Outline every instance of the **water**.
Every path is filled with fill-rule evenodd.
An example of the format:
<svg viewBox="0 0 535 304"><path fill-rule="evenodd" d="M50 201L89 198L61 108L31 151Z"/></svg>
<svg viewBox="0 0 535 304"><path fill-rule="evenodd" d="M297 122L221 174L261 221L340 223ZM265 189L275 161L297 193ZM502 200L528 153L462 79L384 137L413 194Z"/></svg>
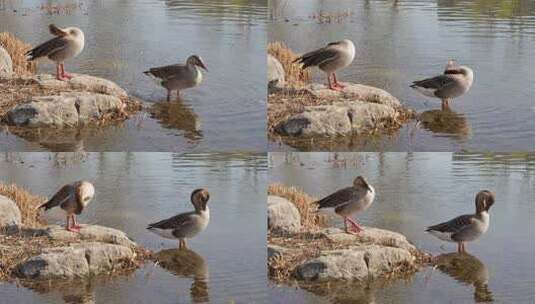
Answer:
<svg viewBox="0 0 535 304"><path fill-rule="evenodd" d="M472 303L482 299L493 300L497 303L534 303L535 299L533 288L535 281L535 266L531 260L535 248L532 242L532 230L528 228L535 215L535 207L533 203L535 176L535 154L511 154L393 153L292 153L271 153L269 158L270 182L280 182L301 187L306 192L316 197L321 197L343 187L349 186L356 175L364 175L377 191L375 202L359 219L366 225L398 231L420 248L435 255L456 251L456 244L443 242L423 232L427 226L467 213L475 212L474 199L476 192L488 188L496 193L496 202L490 210L491 220L489 231L477 241L466 244L466 250L474 256L462 267L470 270L458 280L459 274L454 271L448 274L439 270L426 269L407 281L398 281L381 288L374 286L364 289L349 284L333 293L319 288L309 291L282 286L274 286L270 294L277 302L312 303L420 303ZM342 221L336 221L332 224L343 227Z"/></svg>
<svg viewBox="0 0 535 304"><path fill-rule="evenodd" d="M201 56L209 69L201 86L182 92L182 100L173 104L174 112L168 115L183 117L187 122L171 124L163 118L143 113L117 126L95 130L84 130L68 136L43 136L35 138L20 138L5 131L0 133L0 150L17 151L32 151L39 150L70 151L74 150L97 151L225 151L234 150L263 151L266 145L265 82L265 56L267 0L241 1L231 0L175 1L141 0L131 1L61 1L51 4L47 1L15 1L2 0L0 4L0 31L10 31L21 39L34 45L50 38L47 27L50 22L60 26L75 25L85 31L86 47L79 57L66 63L67 71L85 73L109 79L119 84L131 94L140 98L150 105L166 101L166 90L158 86L142 72L151 67L183 62L188 56L195 53ZM54 5L58 4L75 8L55 14L40 7L47 4ZM54 65L43 60L41 71L54 73Z"/></svg>
<svg viewBox="0 0 535 304"><path fill-rule="evenodd" d="M271 0L270 7L273 23L270 27L269 41L284 41L295 51L302 52L320 47L330 41L348 38L355 42L357 53L356 58L351 66L340 72L340 79L379 87L385 89L400 99L402 103L420 113L440 109L440 101L428 98L409 88L410 82L441 73L449 58L454 58L461 64L472 67L475 72L475 82L470 92L455 100L451 106L454 113L442 115L436 111L426 113L428 119L439 123L416 126L414 122L406 125L393 136L384 136L380 138L352 139L327 148L315 146L300 149L312 150L316 149L376 151L530 151L534 149L535 122L532 118L535 112L532 97L535 93L535 88L532 84L535 74L532 68L535 61L535 1L476 0L472 1L427 0L373 1L355 0L347 1L297 0L293 1ZM293 147L271 143L271 150L291 150ZM325 82L325 76L316 71L316 81ZM319 16L331 16L330 20Z"/></svg>
<svg viewBox="0 0 535 304"><path fill-rule="evenodd" d="M177 263L166 269L151 263L129 276L112 279L93 279L83 284L62 288L58 284L40 291L34 291L11 284L0 283L0 298L9 299L13 303L87 303L188 303L192 302L241 303L267 303L266 250L266 209L265 205L266 157L262 155L248 154L197 154L181 156L167 153L92 153L88 154L8 153L0 157L0 182L13 182L23 186L38 195L49 196L62 184L78 179L88 179L94 183L97 196L80 218L80 222L98 224L123 230L139 244L157 252L163 250L168 257L188 262L184 264ZM206 187L211 195L208 205L211 210L211 220L206 230L187 243L193 252L179 254L168 250L177 248L177 242L160 238L144 229L147 224L192 209L189 199L190 192L197 187ZM64 224L64 217L60 210L51 209L46 215L50 223Z"/></svg>

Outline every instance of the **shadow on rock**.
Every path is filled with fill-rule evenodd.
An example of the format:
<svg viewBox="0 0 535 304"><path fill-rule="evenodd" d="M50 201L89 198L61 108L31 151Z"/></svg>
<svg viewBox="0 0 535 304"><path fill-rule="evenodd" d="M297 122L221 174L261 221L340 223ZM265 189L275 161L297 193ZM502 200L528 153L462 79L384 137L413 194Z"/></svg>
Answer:
<svg viewBox="0 0 535 304"><path fill-rule="evenodd" d="M488 283L490 275L487 268L484 263L474 256L467 254L449 253L447 254L443 254L435 257L433 263L439 270L460 282L474 286L474 300L477 302L492 302L493 300L492 292L489 290Z"/></svg>
<svg viewBox="0 0 535 304"><path fill-rule="evenodd" d="M184 135L188 140L196 141L202 138L201 124L198 115L193 112L192 108L185 104L179 100L169 102L160 102L156 103L151 107L150 112L153 118L157 119L164 128L176 129L184 131Z"/></svg>
<svg viewBox="0 0 535 304"><path fill-rule="evenodd" d="M469 137L471 133L471 129L463 115L450 110L429 110L419 114L417 118L421 127L434 133L439 133L451 136L460 139L464 139Z"/></svg>
<svg viewBox="0 0 535 304"><path fill-rule="evenodd" d="M193 282L190 290L192 302L205 302L209 301L208 284L208 268L204 258L195 252L189 249L168 249L160 251L156 255L156 260L160 266L177 276L189 278L193 278Z"/></svg>

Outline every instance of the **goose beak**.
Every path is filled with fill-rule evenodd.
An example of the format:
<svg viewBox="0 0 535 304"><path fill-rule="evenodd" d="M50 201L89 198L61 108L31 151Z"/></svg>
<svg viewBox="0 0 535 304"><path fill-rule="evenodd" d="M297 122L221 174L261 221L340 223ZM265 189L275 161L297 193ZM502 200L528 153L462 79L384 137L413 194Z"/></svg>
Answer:
<svg viewBox="0 0 535 304"><path fill-rule="evenodd" d="M203 62L199 62L199 66L204 69L204 70L208 72L208 70L204 64Z"/></svg>

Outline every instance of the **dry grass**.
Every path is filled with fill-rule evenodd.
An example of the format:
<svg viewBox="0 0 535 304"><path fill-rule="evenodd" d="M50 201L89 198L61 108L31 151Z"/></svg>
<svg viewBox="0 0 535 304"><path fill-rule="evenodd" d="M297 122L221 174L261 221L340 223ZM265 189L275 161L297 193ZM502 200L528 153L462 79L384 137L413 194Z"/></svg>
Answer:
<svg viewBox="0 0 535 304"><path fill-rule="evenodd" d="M326 223L326 217L317 213L313 202L317 200L310 196L300 189L293 187L285 186L281 184L275 183L268 186L268 194L285 198L294 204L300 212L301 218L301 224L303 228L308 231L324 227Z"/></svg>
<svg viewBox="0 0 535 304"><path fill-rule="evenodd" d="M35 209L46 200L45 198L33 195L21 187L14 184L0 184L0 194L9 198L14 201L17 205L21 212L22 224L26 227L36 228L44 226L46 222L43 217L41 219L39 211Z"/></svg>
<svg viewBox="0 0 535 304"><path fill-rule="evenodd" d="M26 52L31 49L30 45L20 40L10 33L6 32L2 32L0 35L0 45L10 54L13 64L13 69L16 75L22 76L25 75L32 75L36 72L37 68L37 63L34 61L30 62L26 60Z"/></svg>
<svg viewBox="0 0 535 304"><path fill-rule="evenodd" d="M310 81L312 74L311 69L303 70L300 64L292 62L300 56L295 53L282 42L270 42L267 47L267 52L271 55L278 59L282 65L285 71L285 76L287 84L300 84L305 83Z"/></svg>

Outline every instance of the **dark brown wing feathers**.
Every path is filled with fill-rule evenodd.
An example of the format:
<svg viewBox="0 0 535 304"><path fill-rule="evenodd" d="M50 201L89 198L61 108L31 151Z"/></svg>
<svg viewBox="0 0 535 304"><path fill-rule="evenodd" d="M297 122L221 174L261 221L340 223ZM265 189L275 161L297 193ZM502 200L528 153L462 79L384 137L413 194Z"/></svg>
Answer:
<svg viewBox="0 0 535 304"><path fill-rule="evenodd" d="M432 230L444 233L456 233L463 229L465 227L472 224L472 221L473 215L461 215L449 221L434 225L427 228L426 231L430 231Z"/></svg>
<svg viewBox="0 0 535 304"><path fill-rule="evenodd" d="M353 196L353 192L357 190L353 187L349 187L342 189L322 199L315 202L315 204L319 204L318 208L334 208L338 206L342 203L345 202L349 202Z"/></svg>
<svg viewBox="0 0 535 304"><path fill-rule="evenodd" d="M52 208L61 205L71 194L72 196L72 187L69 185L65 185L57 192L56 192L52 198L43 204L38 207L39 208L45 208L45 211Z"/></svg>
<svg viewBox="0 0 535 304"><path fill-rule="evenodd" d="M182 225L190 220L190 216L194 214L195 212L193 211L191 212L183 213L167 219L154 223L148 225L147 229L155 228L162 229L174 229Z"/></svg>

